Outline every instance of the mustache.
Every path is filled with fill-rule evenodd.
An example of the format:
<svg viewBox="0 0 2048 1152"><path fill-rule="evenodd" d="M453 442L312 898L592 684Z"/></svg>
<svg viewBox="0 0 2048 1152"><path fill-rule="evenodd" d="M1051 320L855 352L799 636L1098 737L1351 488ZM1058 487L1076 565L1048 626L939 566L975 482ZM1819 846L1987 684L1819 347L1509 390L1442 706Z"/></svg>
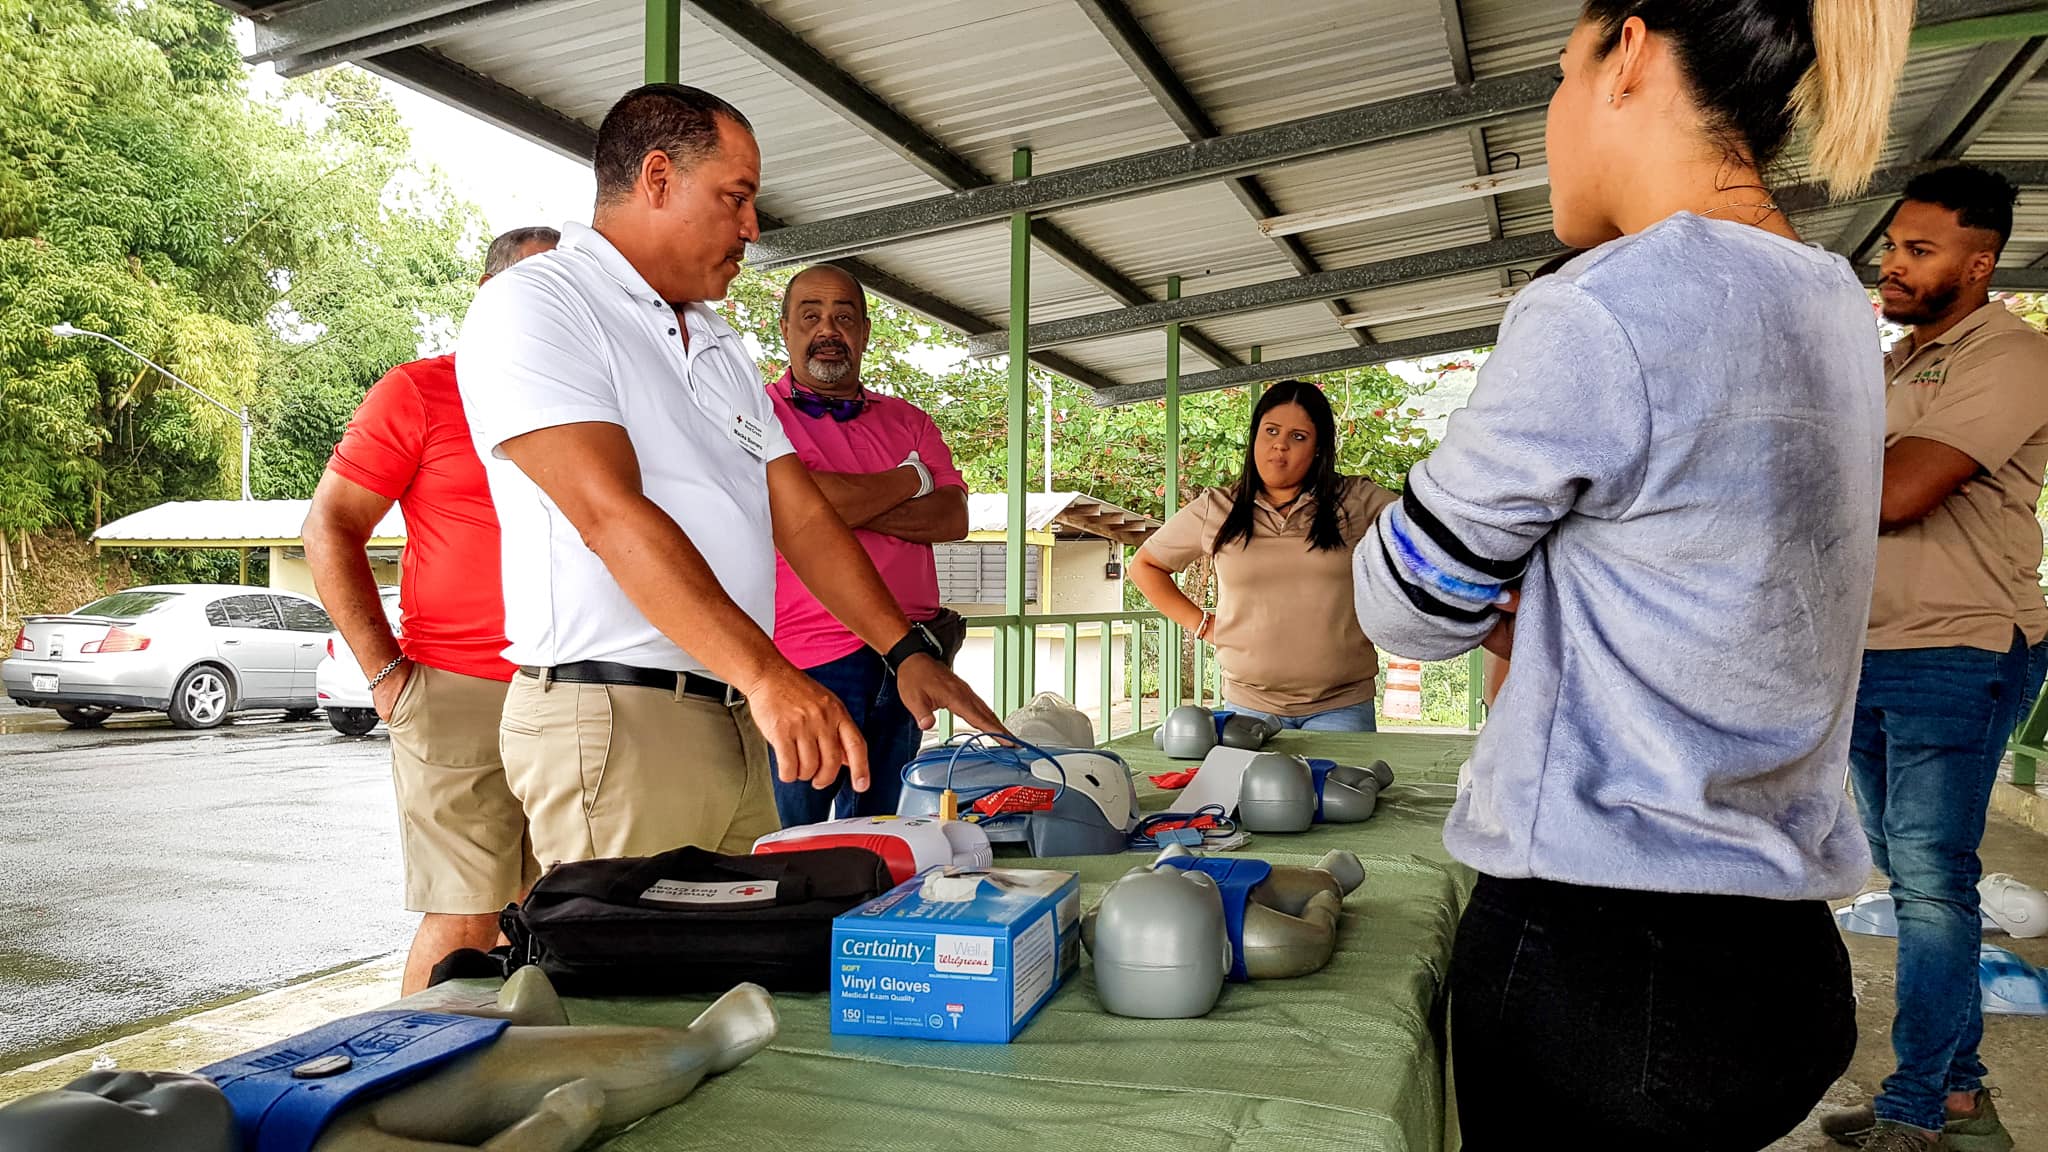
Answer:
<svg viewBox="0 0 2048 1152"><path fill-rule="evenodd" d="M824 349L836 349L846 354L851 355L851 348L845 341L835 338L827 338L811 342L808 346L807 355L815 355Z"/></svg>

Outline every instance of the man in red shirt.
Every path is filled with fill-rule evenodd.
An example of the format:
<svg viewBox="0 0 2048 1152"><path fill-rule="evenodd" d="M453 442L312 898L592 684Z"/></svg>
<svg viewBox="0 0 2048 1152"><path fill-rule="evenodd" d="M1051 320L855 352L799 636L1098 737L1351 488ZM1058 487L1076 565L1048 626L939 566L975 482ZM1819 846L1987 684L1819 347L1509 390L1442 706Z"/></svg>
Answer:
<svg viewBox="0 0 2048 1152"><path fill-rule="evenodd" d="M458 392L452 354L397 366L367 392L318 485L302 535L319 596L369 679L376 711L389 725L405 867L406 907L424 914L406 961L401 990L407 995L425 987L435 964L458 948L490 949L498 940L497 913L537 879L522 808L507 784L497 742L500 712L515 667L504 660L505 637L498 522ZM402 638L393 637L365 552L374 527L396 501L408 532L401 577ZM560 237L553 228L521 228L495 238L486 256L485 281L530 255L553 249Z"/></svg>

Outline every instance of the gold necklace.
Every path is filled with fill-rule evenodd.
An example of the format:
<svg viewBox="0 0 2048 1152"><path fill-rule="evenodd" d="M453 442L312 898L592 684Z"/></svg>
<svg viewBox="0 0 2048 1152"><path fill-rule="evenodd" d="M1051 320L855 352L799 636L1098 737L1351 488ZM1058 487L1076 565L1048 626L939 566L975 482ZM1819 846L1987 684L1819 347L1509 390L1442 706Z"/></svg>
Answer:
<svg viewBox="0 0 2048 1152"><path fill-rule="evenodd" d="M1772 200L1761 202L1731 202L1709 210L1698 213L1701 217L1709 217L1726 210L1733 208L1757 208L1764 209L1765 216L1778 212L1779 208Z"/></svg>

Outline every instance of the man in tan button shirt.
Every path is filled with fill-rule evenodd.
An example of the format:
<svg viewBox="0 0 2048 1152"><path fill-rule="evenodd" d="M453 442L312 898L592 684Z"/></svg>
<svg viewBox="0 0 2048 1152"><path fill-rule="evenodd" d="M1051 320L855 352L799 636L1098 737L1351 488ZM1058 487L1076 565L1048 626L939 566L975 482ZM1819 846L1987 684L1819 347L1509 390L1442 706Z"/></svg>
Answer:
<svg viewBox="0 0 2048 1152"><path fill-rule="evenodd" d="M1891 1036L1898 1064L1872 1105L1827 1117L1822 1127L1840 1142L1861 1145L1881 1126L1914 1128L1925 1138L1997 1137L2003 1131L1984 1092L1977 968L1979 845L1991 786L2025 694L2029 644L2045 630L2041 600L2032 578L2043 545L2035 514L2048 457L2048 340L1988 296L1993 267L2010 232L2015 189L2000 175L1960 165L1916 178L1888 229L1880 290L1887 319L1912 327L1887 356L1887 418L1877 575L1853 728L1852 781L1874 859L1890 878L1899 924L1896 1016Z"/></svg>

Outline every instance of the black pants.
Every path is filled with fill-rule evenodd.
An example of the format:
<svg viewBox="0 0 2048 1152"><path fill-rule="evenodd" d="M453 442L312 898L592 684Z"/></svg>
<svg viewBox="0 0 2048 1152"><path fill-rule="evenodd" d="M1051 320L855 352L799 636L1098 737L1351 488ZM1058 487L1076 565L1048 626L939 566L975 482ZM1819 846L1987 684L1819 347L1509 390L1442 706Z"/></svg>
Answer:
<svg viewBox="0 0 2048 1152"><path fill-rule="evenodd" d="M1824 902L1661 894L1482 877L1459 926L1451 974L1451 1051L1465 1152L1528 1147L1537 1133L1582 1149L1757 1150L1798 1126L1850 1061L1857 1037L1848 956Z"/></svg>

